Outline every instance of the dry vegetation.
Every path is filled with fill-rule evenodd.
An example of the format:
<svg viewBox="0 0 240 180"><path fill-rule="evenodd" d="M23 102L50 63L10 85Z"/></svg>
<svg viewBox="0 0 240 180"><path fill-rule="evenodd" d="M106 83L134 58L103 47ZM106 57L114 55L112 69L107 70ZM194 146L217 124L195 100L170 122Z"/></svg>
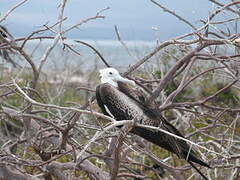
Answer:
<svg viewBox="0 0 240 180"><path fill-rule="evenodd" d="M97 12L95 16L80 20L78 24L63 28L65 18L64 11L67 0L62 0L59 5L59 17L57 22L53 24L46 24L38 30L22 38L14 38L3 29L0 29L7 34L8 40L0 34L0 55L4 63L1 70L0 89L0 101L1 105L0 116L0 179L8 180L19 179L49 180L88 179L98 179L102 180L117 179L199 179L199 175L183 160L168 152L134 135L127 133L127 128L120 129L115 126L124 125L129 128L129 121L115 122L112 118L104 116L97 107L94 96L94 88L98 82L96 78L98 67L94 67L83 84L69 83L67 78L64 82L53 83L48 80L43 73L45 64L50 54L59 43L63 47L62 51L69 51L78 57L78 52L70 45L66 41L65 33L90 21L96 21L103 16L105 9ZM145 3L152 3L179 19L183 25L192 28L191 32L169 40L161 42L157 41L155 48L149 51L144 57L140 58L122 74L136 81L138 86L143 89L148 97L162 112L167 119L185 135L186 139L197 152L202 159L210 164L212 169L201 168L202 172L207 175L209 179L238 179L240 163L240 126L239 122L240 68L240 39L237 27L240 14L240 1L229 1L224 4L211 0L216 6L215 10L208 15L202 22L202 27L197 27L156 1L152 0ZM39 65L31 54L25 51L26 42L36 40L52 39L52 43L41 56ZM15 8L19 8L28 0L23 0L0 17L1 24L7 21L9 14L13 13ZM78 41L79 45L85 45L95 52L98 60L109 66L97 49L83 42ZM27 63L27 67L20 67L14 60L17 56ZM126 53L131 53L115 28L119 40L126 49ZM12 64L14 71L8 71L5 64ZM53 36L43 36L42 32L51 32Z"/></svg>

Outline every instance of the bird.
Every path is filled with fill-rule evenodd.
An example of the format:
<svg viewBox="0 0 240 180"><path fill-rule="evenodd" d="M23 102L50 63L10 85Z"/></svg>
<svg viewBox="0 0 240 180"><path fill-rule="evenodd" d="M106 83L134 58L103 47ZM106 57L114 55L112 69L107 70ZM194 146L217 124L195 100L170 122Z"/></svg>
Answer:
<svg viewBox="0 0 240 180"><path fill-rule="evenodd" d="M9 41L14 40L13 37L9 32L7 28L1 25L0 26L0 36L1 36L7 40Z"/></svg>
<svg viewBox="0 0 240 180"><path fill-rule="evenodd" d="M96 97L97 103L100 108L102 113L115 119L118 121L125 120L133 120L139 124L157 127L176 135L184 138L184 136L169 122L163 117L159 111L148 103L144 95L133 87L136 86L135 82L127 78L122 77L116 68L109 67L99 70L100 79L101 83L96 87ZM204 179L208 178L196 167L194 163L196 163L207 168L211 168L207 163L198 158L196 153L184 140L178 139L172 136L160 131L156 131L135 125L130 132L141 137L154 144L171 152L176 154L180 158L185 159Z"/></svg>
<svg viewBox="0 0 240 180"><path fill-rule="evenodd" d="M14 52L11 48L7 47L1 47L0 50L0 57L1 57L5 60L13 65L13 67L17 67L19 65L15 62L14 62L13 58L11 56ZM14 39L12 35L9 32L7 28L1 25L0 26L0 45L6 41L13 43L15 45Z"/></svg>
<svg viewBox="0 0 240 180"><path fill-rule="evenodd" d="M0 25L0 34L3 38L7 38L7 36L6 32L7 32L6 28Z"/></svg>

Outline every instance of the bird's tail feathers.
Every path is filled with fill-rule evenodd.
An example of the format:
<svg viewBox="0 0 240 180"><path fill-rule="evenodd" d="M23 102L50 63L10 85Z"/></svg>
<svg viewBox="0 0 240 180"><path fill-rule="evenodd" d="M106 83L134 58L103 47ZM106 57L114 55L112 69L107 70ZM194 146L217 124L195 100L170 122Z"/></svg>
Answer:
<svg viewBox="0 0 240 180"><path fill-rule="evenodd" d="M206 180L208 180L208 178L192 163L194 162L188 161L188 162L200 175ZM206 163L205 162L205 164L206 164ZM208 165L207 164L207 166L208 166Z"/></svg>
<svg viewBox="0 0 240 180"><path fill-rule="evenodd" d="M189 161L187 162L191 161L198 164L202 166L204 166L208 168L211 168L208 164L201 160L197 158L194 152L195 151L191 151L189 155L189 152L184 151L184 153L185 157L184 157L186 161Z"/></svg>

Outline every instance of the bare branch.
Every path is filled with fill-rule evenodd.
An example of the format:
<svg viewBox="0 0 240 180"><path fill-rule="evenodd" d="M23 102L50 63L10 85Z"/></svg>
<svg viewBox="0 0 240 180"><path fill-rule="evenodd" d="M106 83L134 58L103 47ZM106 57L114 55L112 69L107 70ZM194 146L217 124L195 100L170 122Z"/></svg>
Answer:
<svg viewBox="0 0 240 180"><path fill-rule="evenodd" d="M87 43L79 40L75 40L75 42L80 43L91 48L100 58L107 67L111 67L103 57L99 51L98 53L98 49L97 51L94 47Z"/></svg>
<svg viewBox="0 0 240 180"><path fill-rule="evenodd" d="M8 10L6 14L4 15L3 16L0 20L0 24L1 23L5 20L6 20L6 19L15 9L19 7L23 4L27 2L29 0L23 0L21 1L15 5L9 10Z"/></svg>
<svg viewBox="0 0 240 180"><path fill-rule="evenodd" d="M168 9L160 4L154 0L150 0L150 1L159 7L163 9L163 11L165 11L171 14L177 18L181 21L182 21L188 25L194 30L197 30L197 28L188 21L174 12Z"/></svg>

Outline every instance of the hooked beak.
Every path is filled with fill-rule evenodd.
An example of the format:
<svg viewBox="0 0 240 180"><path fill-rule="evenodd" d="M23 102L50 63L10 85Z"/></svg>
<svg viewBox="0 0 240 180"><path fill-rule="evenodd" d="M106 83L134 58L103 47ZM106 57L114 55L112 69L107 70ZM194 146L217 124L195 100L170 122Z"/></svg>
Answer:
<svg viewBox="0 0 240 180"><path fill-rule="evenodd" d="M136 85L134 81L132 80L130 80L121 76L120 75L117 79L117 81L119 81L130 84L130 85L135 86Z"/></svg>
<svg viewBox="0 0 240 180"><path fill-rule="evenodd" d="M102 75L99 71L99 77L102 78Z"/></svg>

